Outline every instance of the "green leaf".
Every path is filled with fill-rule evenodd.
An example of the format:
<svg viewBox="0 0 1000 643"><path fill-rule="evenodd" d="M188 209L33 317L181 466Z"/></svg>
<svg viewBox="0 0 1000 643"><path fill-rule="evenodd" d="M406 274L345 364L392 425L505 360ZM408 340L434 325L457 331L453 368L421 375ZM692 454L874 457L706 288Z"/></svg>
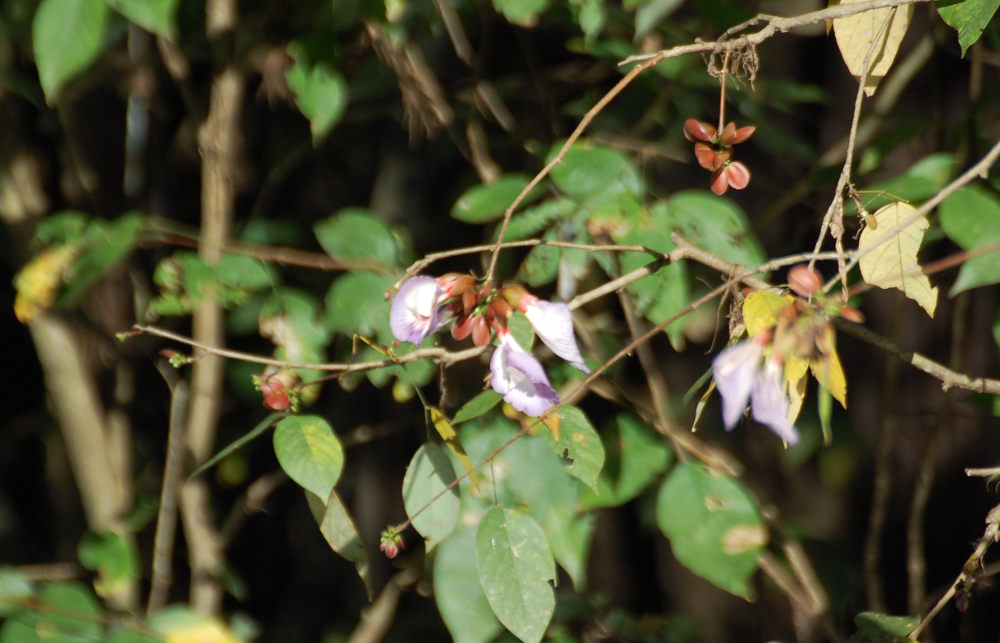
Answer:
<svg viewBox="0 0 1000 643"><path fill-rule="evenodd" d="M657 521L660 528L670 541L675 558L691 571L730 593L749 599L752 595L749 580L757 567L757 556L767 539L767 532L754 502L736 479L712 473L700 464L685 463L677 465L661 486L657 503Z"/></svg>
<svg viewBox="0 0 1000 643"><path fill-rule="evenodd" d="M353 271L336 278L326 296L326 328L333 332L340 332L350 336L357 334L369 337L378 335L388 341L391 337L388 326L390 303L385 300L385 292L392 287L394 280L390 277L369 271Z"/></svg>
<svg viewBox="0 0 1000 643"><path fill-rule="evenodd" d="M296 95L295 102L300 111L309 121L314 146L318 146L325 138L345 113L349 98L349 87L342 75L325 62L314 62L309 59L306 46L298 41L291 41L286 50L295 63L286 71L285 77L288 86Z"/></svg>
<svg viewBox="0 0 1000 643"><path fill-rule="evenodd" d="M345 264L389 268L397 267L400 258L396 241L388 226L367 210L360 208L347 208L315 225L314 232L324 251L334 259Z"/></svg>
<svg viewBox="0 0 1000 643"><path fill-rule="evenodd" d="M635 16L635 30L634 41L638 41L650 31L660 24L678 8L682 5L683 0L647 0L638 5Z"/></svg>
<svg viewBox="0 0 1000 643"><path fill-rule="evenodd" d="M93 219L87 227L82 244L82 250L73 263L67 274L67 286L60 298L60 305L67 306L73 304L86 292L89 287L110 269L128 256L138 242L145 225L145 219L142 215L132 212L112 221Z"/></svg>
<svg viewBox="0 0 1000 643"><path fill-rule="evenodd" d="M609 457L594 490L586 488L581 491L579 506L584 510L622 505L638 496L661 474L667 470L672 458L672 451L663 437L653 431L644 423L631 414L619 414L615 420L602 430L602 435Z"/></svg>
<svg viewBox="0 0 1000 643"><path fill-rule="evenodd" d="M434 599L445 625L456 643L487 643L494 640L502 627L495 617L481 585L476 570L476 526L467 526L464 517L459 527L443 542L438 546L433 562L433 589Z"/></svg>
<svg viewBox="0 0 1000 643"><path fill-rule="evenodd" d="M552 282L557 277L563 249L559 247L546 245L541 245L531 248L518 270L517 278L533 287L541 286ZM555 230L550 230L543 236L547 240L555 240L558 236Z"/></svg>
<svg viewBox="0 0 1000 643"><path fill-rule="evenodd" d="M339 479L341 474L344 462L344 455L342 447L329 424L323 418L316 416L294 416L284 418L276 427L273 438L274 451L283 470L298 484L321 498L327 498Z"/></svg>
<svg viewBox="0 0 1000 643"><path fill-rule="evenodd" d="M959 42L962 49L963 58L968 48L978 40L1000 7L1000 0L937 0L936 3L938 12L944 22L955 29L958 33Z"/></svg>
<svg viewBox="0 0 1000 643"><path fill-rule="evenodd" d="M600 33L605 23L606 18L604 6L604 0L574 0L579 3L579 10L577 14L577 22L585 36L586 41L589 43Z"/></svg>
<svg viewBox="0 0 1000 643"><path fill-rule="evenodd" d="M475 185L464 192L455 203L450 214L454 219L469 223L484 223L502 218L503 214L529 182L531 177L523 174L508 174L491 183ZM525 198L521 205L529 203L543 194L543 189L536 187Z"/></svg>
<svg viewBox="0 0 1000 643"><path fill-rule="evenodd" d="M426 551L431 550L451 533L458 521L460 500L457 485L439 497L438 496L457 478L447 454L437 444L425 443L418 450L411 460L404 476L402 492L405 508L414 528L426 539Z"/></svg>
<svg viewBox="0 0 1000 643"><path fill-rule="evenodd" d="M179 0L107 0L109 5L132 22L153 33L174 41L176 34L176 16Z"/></svg>
<svg viewBox="0 0 1000 643"><path fill-rule="evenodd" d="M106 0L41 0L35 13L32 25L32 40L34 56L46 102L51 105L55 103L61 90L66 83L94 62L101 51L108 15Z"/></svg>
<svg viewBox="0 0 1000 643"><path fill-rule="evenodd" d="M138 631L124 626L112 626L110 633L103 639L103 643L162 643L162 639Z"/></svg>
<svg viewBox="0 0 1000 643"><path fill-rule="evenodd" d="M325 361L324 350L330 340L330 333L321 319L318 303L312 294L287 287L281 287L262 305L258 315L260 335L270 338L276 345L275 355L280 359L295 362L314 362ZM306 379L316 371L300 371L298 371Z"/></svg>
<svg viewBox="0 0 1000 643"><path fill-rule="evenodd" d="M91 532L85 533L78 547L78 558L84 568L97 572L97 576L94 581L94 587L98 595L106 598L118 595L130 585L139 575L139 556L135 543L119 534L109 531L104 531L99 534Z"/></svg>
<svg viewBox="0 0 1000 643"><path fill-rule="evenodd" d="M535 206L518 211L512 216L505 234L505 240L512 241L524 239L534 236L553 222L564 219L575 212L580 207L575 200L565 197L550 199ZM498 228L493 237L494 242L499 231Z"/></svg>
<svg viewBox="0 0 1000 643"><path fill-rule="evenodd" d="M463 405L457 412L452 420L453 425L473 419L482 415L498 404L503 396L490 389L483 391Z"/></svg>
<svg viewBox="0 0 1000 643"><path fill-rule="evenodd" d="M318 524L321 533L333 551L355 565L356 571L364 584L370 601L372 597L372 582L368 556L361 539L360 533L346 506L335 489L328 495L325 503L311 492L306 493L308 503L314 518Z"/></svg>
<svg viewBox="0 0 1000 643"><path fill-rule="evenodd" d="M285 414L275 412L268 416L247 433L241 436L222 449L188 476L188 481L200 475L231 454L263 433L276 423Z"/></svg>
<svg viewBox="0 0 1000 643"><path fill-rule="evenodd" d="M866 210L873 211L889 203L899 200L914 202L924 201L934 195L950 181L954 173L955 163L953 155L948 153L939 153L929 155L919 160L904 172L885 181L878 182L867 187L860 194ZM853 201L846 201L845 206L845 213L857 213Z"/></svg>
<svg viewBox="0 0 1000 643"><path fill-rule="evenodd" d="M20 608L20 604L29 599L33 593L32 584L20 574L10 567L0 567L0 617L5 617Z"/></svg>
<svg viewBox="0 0 1000 643"><path fill-rule="evenodd" d="M554 613L555 601L553 589L550 582L555 580L555 564L542 528L531 517L496 505L483 516L476 533L476 559L479 579L493 612L504 626L524 642L540 641Z"/></svg>
<svg viewBox="0 0 1000 643"><path fill-rule="evenodd" d="M751 232L747 217L735 202L725 197L719 197L706 190L693 189L678 192L667 201L670 227L691 243L732 263L755 267L765 262L766 256L759 242Z"/></svg>
<svg viewBox="0 0 1000 643"><path fill-rule="evenodd" d="M855 622L861 633L869 643L893 643L906 638L909 634L918 624L920 620L920 616L891 616L870 612L862 612L855 617Z"/></svg>
<svg viewBox="0 0 1000 643"><path fill-rule="evenodd" d="M596 519L594 514L577 514L573 507L553 506L546 513L543 520L543 527L554 558L567 573L572 581L575 590L581 591L585 590L587 565Z"/></svg>
<svg viewBox="0 0 1000 643"><path fill-rule="evenodd" d="M568 457L571 461L566 467L568 472L596 491L597 479L604 465L605 457L604 447L599 435L581 410L573 406L563 406L558 410L559 418L559 435L558 439L551 436L553 447L560 456Z"/></svg>
<svg viewBox="0 0 1000 643"><path fill-rule="evenodd" d="M1000 199L991 193L973 186L966 186L958 190L939 205L941 227L946 235L965 250L971 251L988 246L1000 246ZM952 297L965 290L1000 282L1000 247L995 250L972 258L964 263L949 294Z"/></svg>
<svg viewBox="0 0 1000 643"><path fill-rule="evenodd" d="M534 329L531 323L521 311L515 310L507 322L507 326L516 342L526 351L530 351L534 341Z"/></svg>
<svg viewBox="0 0 1000 643"><path fill-rule="evenodd" d="M524 27L532 27L537 24L539 15L548 8L550 0L492 0L493 8L504 16L511 23Z"/></svg>
<svg viewBox="0 0 1000 643"><path fill-rule="evenodd" d="M37 597L37 609L23 611L5 622L0 633L0 640L4 643L32 643L36 642L85 643L101 640L101 609L91 592L78 582L51 582L42 585Z"/></svg>
<svg viewBox="0 0 1000 643"><path fill-rule="evenodd" d="M226 286L251 291L272 287L276 284L276 276L269 266L261 260L250 256L226 253L221 258L215 268L216 277L220 283Z"/></svg>
<svg viewBox="0 0 1000 643"><path fill-rule="evenodd" d="M617 150L584 140L578 140L570 148L559 165L553 168L550 175L552 180L559 189L580 201L591 203L608 200L622 193L641 194L644 190L641 178L628 157ZM547 162L551 161L562 147L561 141L552 147Z"/></svg>

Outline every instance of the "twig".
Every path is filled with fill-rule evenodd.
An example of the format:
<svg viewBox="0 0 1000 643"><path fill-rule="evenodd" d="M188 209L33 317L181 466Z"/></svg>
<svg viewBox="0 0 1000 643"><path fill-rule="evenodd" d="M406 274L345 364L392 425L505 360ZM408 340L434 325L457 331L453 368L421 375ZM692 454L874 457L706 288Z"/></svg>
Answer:
<svg viewBox="0 0 1000 643"><path fill-rule="evenodd" d="M957 190L978 177L985 178L989 169L997 160L1000 155L1000 140L998 140L986 155L918 208L908 217L899 224L892 228L876 243L872 244L857 252L848 263L846 270L850 272L862 257L894 239L903 230L927 214ZM825 293L836 284L836 279L827 282L823 288Z"/></svg>
<svg viewBox="0 0 1000 643"><path fill-rule="evenodd" d="M863 63L862 73L859 77L844 163L838 181L833 199L822 221L820 231L813 251L819 253L828 230L834 238L838 257L838 271L845 302L847 298L847 276L843 253L843 191L850 185L855 145L863 100L870 70L872 58L878 44L895 16L896 9L892 8L888 13L868 48ZM811 260L808 267L812 270L815 261Z"/></svg>
<svg viewBox="0 0 1000 643"><path fill-rule="evenodd" d="M360 622L348 639L348 643L375 643L382 640L389 629L392 623L402 591L412 585L419 580L420 574L415 570L411 568L402 571L391 577L372 605L362 611Z"/></svg>
<svg viewBox="0 0 1000 643"><path fill-rule="evenodd" d="M172 579L172 566L177 516L178 493L183 481L184 453L183 449L185 422L188 400L188 385L166 366L160 369L171 388L171 400L166 452L151 560L150 592L147 603L146 615L150 616L166 604Z"/></svg>
<svg viewBox="0 0 1000 643"><path fill-rule="evenodd" d="M978 542L974 551L964 564L961 571L949 588L917 626L907 637L912 640L918 640L921 633L933 619L956 594L960 586L964 585L972 579L976 570L982 565L982 560L990 546L1000 538L1000 505L996 505L988 514L986 520L987 525L983 535Z"/></svg>

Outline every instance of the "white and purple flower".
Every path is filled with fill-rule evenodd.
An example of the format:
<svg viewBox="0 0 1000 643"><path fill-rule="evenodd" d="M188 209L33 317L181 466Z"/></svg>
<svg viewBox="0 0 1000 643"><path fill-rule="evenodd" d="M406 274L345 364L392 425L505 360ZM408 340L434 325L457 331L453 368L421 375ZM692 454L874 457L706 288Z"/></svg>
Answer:
<svg viewBox="0 0 1000 643"><path fill-rule="evenodd" d="M585 364L575 338L571 312L567 304L546 301L529 294L525 294L521 302L520 308L532 325L537 336L554 353L584 373L590 373L590 369Z"/></svg>
<svg viewBox="0 0 1000 643"><path fill-rule="evenodd" d="M449 312L441 304L447 296L436 279L428 276L415 276L405 282L393 299L390 314L390 327L394 337L400 341L407 341L419 346L424 339L441 328L449 320Z"/></svg>
<svg viewBox="0 0 1000 643"><path fill-rule="evenodd" d="M788 418L790 405L783 383L783 370L779 363L772 359L765 360L765 347L754 339L747 339L725 349L713 361L713 376L722 399L724 424L727 430L734 429L749 402L754 420L767 426L788 444L793 446L798 440L798 432Z"/></svg>
<svg viewBox="0 0 1000 643"><path fill-rule="evenodd" d="M491 359L490 363L492 388L517 410L533 417L539 417L559 401L558 394L552 387L541 364L521 347L509 332L498 333L500 342Z"/></svg>

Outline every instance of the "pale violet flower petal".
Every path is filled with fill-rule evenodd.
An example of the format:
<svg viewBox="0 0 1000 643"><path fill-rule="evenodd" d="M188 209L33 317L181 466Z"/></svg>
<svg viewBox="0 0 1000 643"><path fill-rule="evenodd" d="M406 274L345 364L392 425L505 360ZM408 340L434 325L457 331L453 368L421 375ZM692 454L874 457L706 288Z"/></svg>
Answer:
<svg viewBox="0 0 1000 643"><path fill-rule="evenodd" d="M539 417L558 402L558 395L549 382L542 366L533 356L523 350L509 334L504 334L498 347L492 356L490 366L492 374L491 382L494 390L504 396L504 400L518 410L530 416Z"/></svg>
<svg viewBox="0 0 1000 643"><path fill-rule="evenodd" d="M763 347L757 342L751 339L747 339L729 347L720 352L713 361L713 376L722 400L724 425L728 431L734 428L747 406L763 354Z"/></svg>
<svg viewBox="0 0 1000 643"><path fill-rule="evenodd" d="M786 394L782 374L782 368L774 362L769 362L765 368L755 377L751 398L752 417L758 422L767 426L790 446L798 442L798 432L789 420L789 401Z"/></svg>
<svg viewBox="0 0 1000 643"><path fill-rule="evenodd" d="M400 341L407 341L419 346L425 338L440 328L443 322L439 304L442 293L440 286L432 276L416 276L406 281L394 297L390 312L390 327L394 337Z"/></svg>
<svg viewBox="0 0 1000 643"><path fill-rule="evenodd" d="M575 338L572 318L570 308L564 303L560 303L538 300L524 306L524 313L533 327L538 337L555 354L583 372L590 373L589 369L584 362Z"/></svg>

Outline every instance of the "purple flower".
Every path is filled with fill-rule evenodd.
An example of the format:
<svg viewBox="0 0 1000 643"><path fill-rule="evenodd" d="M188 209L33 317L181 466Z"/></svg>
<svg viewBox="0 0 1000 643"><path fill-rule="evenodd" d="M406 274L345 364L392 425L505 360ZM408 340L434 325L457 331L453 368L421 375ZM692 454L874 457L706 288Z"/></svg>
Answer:
<svg viewBox="0 0 1000 643"><path fill-rule="evenodd" d="M442 310L440 304L444 294L437 280L428 276L417 276L405 281L393 300L390 313L390 327L393 334L399 341L408 341L419 346L425 338L439 329L447 320L447 312Z"/></svg>
<svg viewBox="0 0 1000 643"><path fill-rule="evenodd" d="M546 346L554 353L584 373L590 373L589 369L584 362L576 342L573 326L573 322L570 309L565 303L556 303L538 299L530 295L526 295L522 304L521 309L533 327L537 335Z"/></svg>
<svg viewBox="0 0 1000 643"><path fill-rule="evenodd" d="M490 367L492 374L491 382L494 390L504 396L504 400L518 410L530 416L539 417L558 402L558 395L551 385L540 363L520 346L508 332L499 334L500 342L491 359Z"/></svg>
<svg viewBox="0 0 1000 643"><path fill-rule="evenodd" d="M798 441L797 429L788 421L789 401L784 389L781 366L772 360L764 361L764 346L753 339L748 339L722 350L713 362L713 376L722 399L724 424L727 430L734 428L749 403L755 420L766 425L787 443L791 445Z"/></svg>
<svg viewBox="0 0 1000 643"><path fill-rule="evenodd" d="M751 399L752 416L758 422L766 425L789 445L795 445L798 440L798 432L788 419L789 411L789 401L784 389L784 384L782 368L772 360L768 360L764 369L758 372L753 384Z"/></svg>

